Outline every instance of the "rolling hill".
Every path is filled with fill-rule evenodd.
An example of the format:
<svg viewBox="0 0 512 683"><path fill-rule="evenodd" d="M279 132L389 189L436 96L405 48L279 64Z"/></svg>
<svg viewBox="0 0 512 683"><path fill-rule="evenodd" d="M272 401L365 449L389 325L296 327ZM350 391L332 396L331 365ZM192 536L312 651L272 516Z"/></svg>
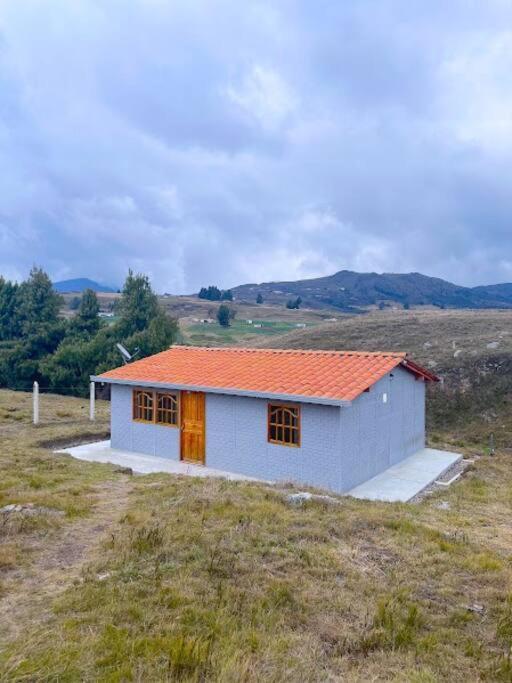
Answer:
<svg viewBox="0 0 512 683"><path fill-rule="evenodd" d="M412 311L374 311L362 316L350 316L336 322L328 322L270 338L262 338L252 344L262 347L330 350L407 351L413 359L442 377L443 383L429 388L428 419L431 428L448 428L457 435L456 440L468 443L478 441L485 433L487 440L493 433L496 441L510 449L512 445L512 316L511 310L453 310L420 309Z"/></svg>
<svg viewBox="0 0 512 683"><path fill-rule="evenodd" d="M354 312L369 306L382 306L397 305L404 306L433 305L442 308L512 308L512 284L481 286L472 288L459 286L439 278L430 277L419 273L395 274L359 273L343 270L330 276L312 279L284 282L254 283L237 286L231 290L237 300L254 301L260 293L266 303L284 304L288 299L300 296L305 306L313 308L331 307Z"/></svg>
<svg viewBox="0 0 512 683"><path fill-rule="evenodd" d="M117 290L87 278L77 278L56 282L54 284L54 289L60 293L82 292L86 289L91 289L96 292L114 293Z"/></svg>

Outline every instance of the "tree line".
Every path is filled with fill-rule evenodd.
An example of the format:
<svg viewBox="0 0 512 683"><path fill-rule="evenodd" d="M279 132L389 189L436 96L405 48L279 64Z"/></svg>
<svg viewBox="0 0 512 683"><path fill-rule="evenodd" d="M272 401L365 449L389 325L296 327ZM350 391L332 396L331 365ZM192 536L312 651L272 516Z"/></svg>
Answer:
<svg viewBox="0 0 512 683"><path fill-rule="evenodd" d="M115 346L119 341L130 350L139 349L138 359L162 351L175 342L178 334L178 322L167 315L159 303L147 276L129 271L116 310L119 319L109 325L99 317L99 301L93 290L84 290L74 317L68 321L60 315L65 299L55 291L48 275L41 268L33 268L28 279L20 284L9 281L0 276L0 386L27 390L36 379L41 387L59 393L86 395L90 376L120 365L122 360Z"/></svg>
<svg viewBox="0 0 512 683"><path fill-rule="evenodd" d="M198 298L213 301L219 301L224 300L233 301L233 296L231 290L220 290L217 286L211 285L208 287L202 287L198 294Z"/></svg>

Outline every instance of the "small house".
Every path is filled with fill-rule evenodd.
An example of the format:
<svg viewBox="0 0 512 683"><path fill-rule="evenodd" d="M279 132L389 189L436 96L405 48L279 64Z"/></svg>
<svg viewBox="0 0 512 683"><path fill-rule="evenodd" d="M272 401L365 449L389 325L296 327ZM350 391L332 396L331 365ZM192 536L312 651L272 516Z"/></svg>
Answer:
<svg viewBox="0 0 512 683"><path fill-rule="evenodd" d="M111 384L111 448L206 465L211 468L267 480L286 480L345 492L425 447L425 384L438 378L408 358L405 353L389 353L233 348L205 348L174 346L168 350L93 377L93 381Z"/></svg>

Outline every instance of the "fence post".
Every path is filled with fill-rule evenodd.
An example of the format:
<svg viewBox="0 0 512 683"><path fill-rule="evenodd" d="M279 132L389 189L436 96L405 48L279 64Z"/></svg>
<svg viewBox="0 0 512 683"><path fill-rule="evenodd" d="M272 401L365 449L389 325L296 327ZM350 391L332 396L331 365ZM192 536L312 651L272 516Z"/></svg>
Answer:
<svg viewBox="0 0 512 683"><path fill-rule="evenodd" d="M94 382L90 382L90 396L89 417L90 421L94 421L95 419L95 384Z"/></svg>
<svg viewBox="0 0 512 683"><path fill-rule="evenodd" d="M39 385L37 381L34 381L33 386L33 424L36 425L39 423Z"/></svg>

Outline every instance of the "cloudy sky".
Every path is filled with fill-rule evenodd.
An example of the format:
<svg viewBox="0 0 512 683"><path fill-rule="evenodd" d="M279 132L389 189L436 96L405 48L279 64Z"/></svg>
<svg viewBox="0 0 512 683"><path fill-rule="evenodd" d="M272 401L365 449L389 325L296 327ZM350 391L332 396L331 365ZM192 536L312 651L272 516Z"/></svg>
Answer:
<svg viewBox="0 0 512 683"><path fill-rule="evenodd" d="M54 279L82 276L120 284L129 266L150 275L158 291L188 292L213 282L225 287L246 282L319 276L344 269L402 272L416 270L468 285L512 280L512 3L508 0L278 0L0 0L0 274L23 279L34 262L45 267Z"/></svg>

